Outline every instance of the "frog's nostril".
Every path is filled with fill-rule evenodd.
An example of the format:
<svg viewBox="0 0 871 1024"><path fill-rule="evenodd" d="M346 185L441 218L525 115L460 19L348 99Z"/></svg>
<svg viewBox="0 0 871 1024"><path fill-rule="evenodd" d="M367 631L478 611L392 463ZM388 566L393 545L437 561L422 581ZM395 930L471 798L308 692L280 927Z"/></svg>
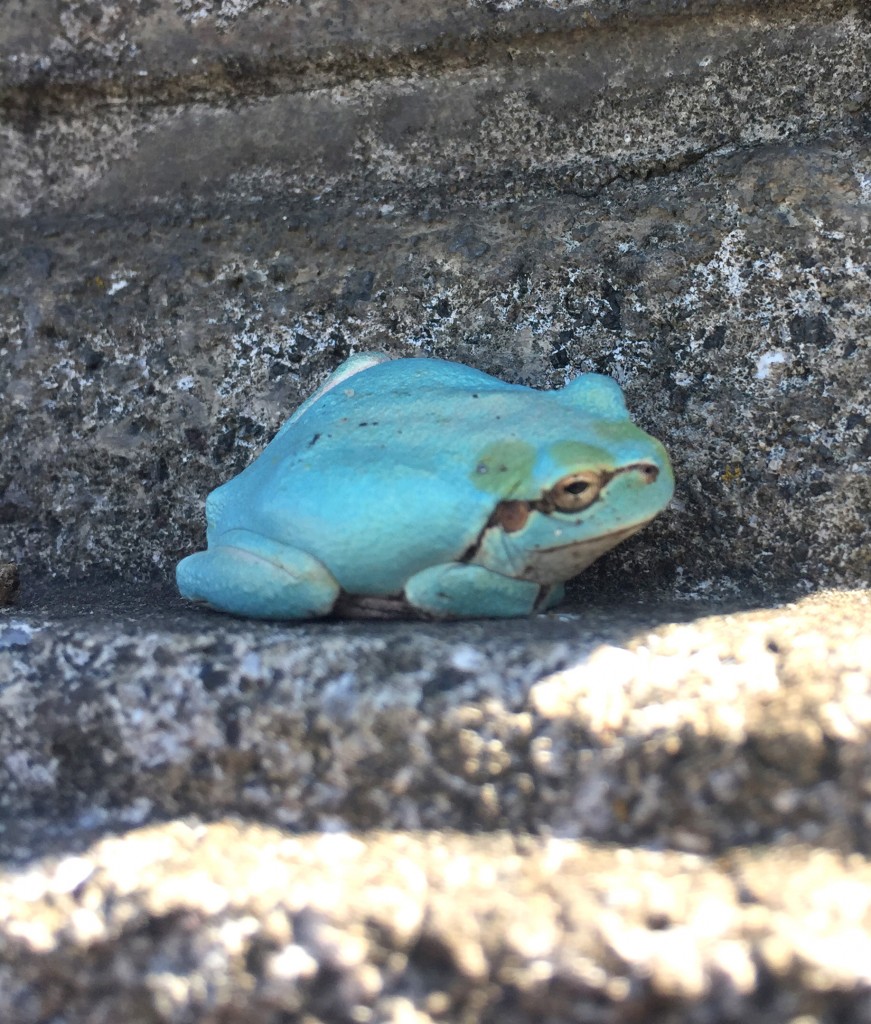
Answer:
<svg viewBox="0 0 871 1024"><path fill-rule="evenodd" d="M652 464L639 464L637 467L644 479L645 483L653 483L657 480L659 473L659 468Z"/></svg>

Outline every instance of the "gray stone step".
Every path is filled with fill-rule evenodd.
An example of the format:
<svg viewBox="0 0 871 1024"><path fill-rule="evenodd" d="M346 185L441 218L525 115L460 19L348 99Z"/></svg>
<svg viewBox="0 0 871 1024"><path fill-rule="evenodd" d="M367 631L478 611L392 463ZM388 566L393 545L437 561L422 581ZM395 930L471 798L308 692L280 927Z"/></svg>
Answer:
<svg viewBox="0 0 871 1024"><path fill-rule="evenodd" d="M54 585L0 614L0 846L9 866L0 878L0 1018L18 1024L237 1022L573 1021L867 1021L869 1012L869 736L869 592L830 592L775 609L702 616L699 608L572 609L517 623L256 625L186 609L166 590Z"/></svg>
<svg viewBox="0 0 871 1024"><path fill-rule="evenodd" d="M710 853L789 837L850 852L868 849L871 704L868 697L869 593L832 593L778 609L699 617L700 608L621 608L562 612L518 622L259 625L178 607L181 601L157 590L134 596L111 587L98 605L92 589L89 615L57 614L63 591L40 613L5 612L0 622L0 840L8 856L29 856L34 830L22 837L22 819L56 824L62 839L77 822L86 830L189 814L210 818L234 813L291 829L500 830Z"/></svg>
<svg viewBox="0 0 871 1024"><path fill-rule="evenodd" d="M392 203L423 190L477 191L479 178L527 193L538 174L549 186L590 193L619 176L637 178L672 171L717 150L815 136L851 121L867 106L868 28L844 0L782 4L752 3L663 3L568 4L561 13L511 4L495 13L477 5L438 6L420 20L420 4L360 5L360 13L330 20L328 12L295 5L267 6L251 12L228 34L171 17L168 1L127 27L123 8L93 29L85 9L71 26L52 25L54 4L34 5L44 18L39 28L7 33L7 89L1 94L5 173L0 194L0 214L14 216L47 208L121 212L154 200L165 202L213 192L256 200L264 190L289 195L351 194L360 202ZM12 4L5 17L16 25L29 25ZM814 67L814 88L807 89L807 64Z"/></svg>

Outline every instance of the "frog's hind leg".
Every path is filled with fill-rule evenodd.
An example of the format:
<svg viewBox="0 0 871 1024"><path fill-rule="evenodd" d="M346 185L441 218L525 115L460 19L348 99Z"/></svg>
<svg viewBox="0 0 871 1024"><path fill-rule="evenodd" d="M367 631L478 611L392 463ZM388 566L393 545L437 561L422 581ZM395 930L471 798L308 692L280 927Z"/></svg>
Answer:
<svg viewBox="0 0 871 1024"><path fill-rule="evenodd" d="M527 615L536 609L542 588L535 582L510 578L478 565L454 563L447 563L428 568L411 577L404 588L405 597L413 608L437 617L454 618L479 617L513 617Z"/></svg>
<svg viewBox="0 0 871 1024"><path fill-rule="evenodd" d="M216 609L238 615L266 619L306 619L329 614L339 595L339 584L321 562L303 550L271 540L246 530L237 529L222 533L208 549L185 558L177 565L176 578L182 596L192 601L203 602Z"/></svg>

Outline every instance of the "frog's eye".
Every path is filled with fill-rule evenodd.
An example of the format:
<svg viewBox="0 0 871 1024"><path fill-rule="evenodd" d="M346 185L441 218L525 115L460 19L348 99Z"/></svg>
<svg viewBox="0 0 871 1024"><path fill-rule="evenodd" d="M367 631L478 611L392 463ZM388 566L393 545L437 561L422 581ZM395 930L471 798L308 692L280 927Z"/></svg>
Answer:
<svg viewBox="0 0 871 1024"><path fill-rule="evenodd" d="M546 495L547 502L560 512L575 512L586 508L596 500L602 488L602 478L599 473L591 472L580 472L561 479Z"/></svg>

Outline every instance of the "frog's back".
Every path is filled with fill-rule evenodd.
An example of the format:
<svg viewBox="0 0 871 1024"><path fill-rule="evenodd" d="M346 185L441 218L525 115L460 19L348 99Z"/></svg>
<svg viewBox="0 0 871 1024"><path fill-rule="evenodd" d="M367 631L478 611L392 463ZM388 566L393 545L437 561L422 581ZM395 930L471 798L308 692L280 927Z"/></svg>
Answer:
<svg viewBox="0 0 871 1024"><path fill-rule="evenodd" d="M533 467L539 450L573 437L594 439L599 418L573 406L558 392L543 392L503 382L472 368L429 358L381 362L351 376L342 376L288 421L260 456L240 475L212 493L207 504L210 543L226 530L242 528L307 551L330 567L345 590L356 593L383 593L398 589L411 573L437 563L458 561L477 540L500 499L533 496L514 492L512 480L534 483Z"/></svg>
<svg viewBox="0 0 871 1024"><path fill-rule="evenodd" d="M529 389L503 383L472 368L429 358L383 362L342 381L284 426L256 461L238 476L212 492L207 503L210 542L226 530L243 528L304 549L330 566L348 592L379 593L400 587L410 573L439 561L457 560L477 537L492 511L493 498L473 483L470 473L469 432L481 427L482 414L472 407L486 398Z"/></svg>
<svg viewBox="0 0 871 1024"><path fill-rule="evenodd" d="M507 384L473 368L434 359L403 359L381 363L347 379L318 398L301 416L289 419L255 462L218 491L244 491L258 504L272 489L288 498L297 491L308 491L314 478L337 485L351 473L357 486L366 478L398 482L410 469L438 475L443 482L468 477L470 430L478 438L489 432L503 434L511 417L509 395L516 402L517 396L541 397L526 387Z"/></svg>

